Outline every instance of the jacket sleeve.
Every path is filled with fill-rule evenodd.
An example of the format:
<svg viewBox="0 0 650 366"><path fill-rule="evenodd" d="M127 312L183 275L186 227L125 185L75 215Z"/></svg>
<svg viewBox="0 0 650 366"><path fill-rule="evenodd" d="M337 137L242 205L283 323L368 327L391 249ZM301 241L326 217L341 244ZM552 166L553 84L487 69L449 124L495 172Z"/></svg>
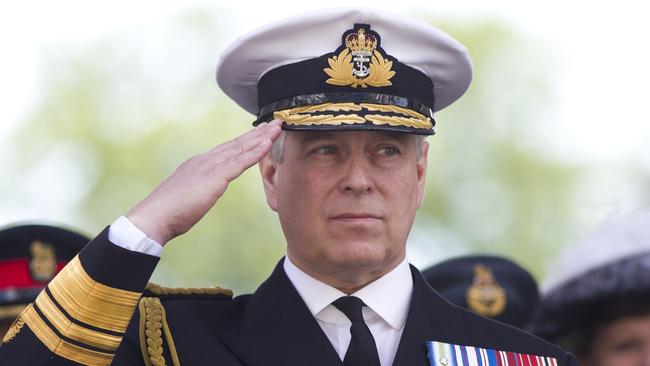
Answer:
<svg viewBox="0 0 650 366"><path fill-rule="evenodd" d="M136 308L142 293L158 261L158 257L127 250L109 242L107 228L95 238L72 260L61 271L38 296L36 300L23 311L5 337L0 348L0 365L110 365Z"/></svg>

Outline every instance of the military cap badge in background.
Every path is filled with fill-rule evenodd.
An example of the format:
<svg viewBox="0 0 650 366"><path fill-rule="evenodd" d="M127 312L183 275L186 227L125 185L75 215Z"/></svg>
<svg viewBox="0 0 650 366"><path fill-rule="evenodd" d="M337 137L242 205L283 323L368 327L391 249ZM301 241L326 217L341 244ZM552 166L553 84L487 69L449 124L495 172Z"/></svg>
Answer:
<svg viewBox="0 0 650 366"><path fill-rule="evenodd" d="M542 288L542 299L539 317L535 324L535 333L581 357L589 350L592 332L601 325L627 316L650 315L650 211L637 211L608 220L593 233L565 250L553 266L549 276Z"/></svg>
<svg viewBox="0 0 650 366"><path fill-rule="evenodd" d="M454 304L468 309L480 315L494 319L525 330L529 329L539 302L539 293L537 283L530 273L514 262L504 258L495 256L480 255L457 257L444 261L422 271L427 282L440 294Z"/></svg>
<svg viewBox="0 0 650 366"><path fill-rule="evenodd" d="M395 14L366 9L338 8L309 13L280 21L258 29L240 38L224 51L217 66L216 78L223 91L243 108L256 116L255 124L277 118L284 119L283 130L388 130L428 135L434 133L433 114L455 101L468 89L472 74L472 66L466 48L447 34L421 21Z"/></svg>
<svg viewBox="0 0 650 366"><path fill-rule="evenodd" d="M89 238L78 233L58 227L45 225L21 225L3 228L0 232L0 336L2 336L11 323L29 303L33 302L44 287L88 242Z"/></svg>

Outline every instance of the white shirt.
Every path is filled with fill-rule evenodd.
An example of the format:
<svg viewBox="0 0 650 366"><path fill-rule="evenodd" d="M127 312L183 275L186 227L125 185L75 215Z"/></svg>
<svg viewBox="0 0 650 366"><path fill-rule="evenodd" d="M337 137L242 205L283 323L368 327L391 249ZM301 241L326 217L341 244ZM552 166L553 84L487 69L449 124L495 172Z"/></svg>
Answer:
<svg viewBox="0 0 650 366"><path fill-rule="evenodd" d="M408 263L405 258L398 266L388 273L351 295L360 298L367 306L362 309L364 319L374 337L381 366L389 366L393 363L405 325L413 289L413 283ZM339 356L343 360L351 339L349 330L351 321L331 303L346 294L308 275L297 267L286 257L284 263L285 272ZM162 252L162 246L149 238L123 215L110 226L108 236L111 242L126 249L157 256Z"/></svg>
<svg viewBox="0 0 650 366"><path fill-rule="evenodd" d="M381 366L392 366L401 337L408 313L413 287L411 274L408 263L405 258L395 269L351 295L359 298L368 306L363 308L363 317L375 340ZM284 270L292 283L332 344L338 355L343 360L351 339L350 330L351 321L331 303L346 294L308 275L297 267L286 257L284 263Z"/></svg>
<svg viewBox="0 0 650 366"><path fill-rule="evenodd" d="M145 233L138 228L129 220L125 216L121 216L113 222L109 228L108 237L109 241L121 247L132 251L136 251L154 256L160 257L163 249L162 245L153 240L148 238Z"/></svg>

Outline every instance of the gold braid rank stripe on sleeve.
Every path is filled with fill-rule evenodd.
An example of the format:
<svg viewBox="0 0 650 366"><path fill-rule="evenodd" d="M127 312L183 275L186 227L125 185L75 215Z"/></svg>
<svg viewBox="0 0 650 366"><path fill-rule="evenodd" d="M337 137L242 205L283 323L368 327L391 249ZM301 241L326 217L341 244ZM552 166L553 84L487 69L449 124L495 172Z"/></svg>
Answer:
<svg viewBox="0 0 650 366"><path fill-rule="evenodd" d="M60 310L44 290L36 300L36 304L47 319L58 331L64 337L95 347L100 348L109 352L115 352L121 341L121 337L92 330L71 322Z"/></svg>
<svg viewBox="0 0 650 366"><path fill-rule="evenodd" d="M77 256L58 274L45 290L40 293L34 304L29 305L21 317L39 340L54 354L85 365L110 365L115 352L119 345L140 297L140 293L123 290L104 285L92 279L84 269Z"/></svg>
<svg viewBox="0 0 650 366"><path fill-rule="evenodd" d="M54 299L72 318L95 327L121 333L125 331L136 307L141 294L137 292L133 292L107 286L92 279L86 272L77 256L58 274L48 287Z"/></svg>
<svg viewBox="0 0 650 366"><path fill-rule="evenodd" d="M36 311L32 305L29 305L25 312L20 316L24 319L25 323L41 342L52 352L60 356L78 363L86 365L107 366L112 363L113 354L96 351L84 348L70 343L60 338L45 322Z"/></svg>

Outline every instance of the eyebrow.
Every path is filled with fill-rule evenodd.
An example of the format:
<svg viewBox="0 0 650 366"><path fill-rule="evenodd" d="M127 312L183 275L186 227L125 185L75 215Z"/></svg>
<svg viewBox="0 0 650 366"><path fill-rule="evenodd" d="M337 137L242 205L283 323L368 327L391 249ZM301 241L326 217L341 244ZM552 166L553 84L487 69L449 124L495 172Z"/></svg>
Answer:
<svg viewBox="0 0 650 366"><path fill-rule="evenodd" d="M302 131L303 135L300 141L300 146L304 146L315 141L325 140L334 138L334 134L333 133L325 132L303 132Z"/></svg>
<svg viewBox="0 0 650 366"><path fill-rule="evenodd" d="M300 132L303 136L301 141L309 142L316 141L324 139L331 139L335 137L335 133L330 132L308 131ZM387 138L398 140L407 140L413 136L407 133L387 131L367 131L376 134L382 135L382 137Z"/></svg>
<svg viewBox="0 0 650 366"><path fill-rule="evenodd" d="M406 141L414 136L412 135L407 133L399 132L383 131L379 132L379 130L377 133L381 134L382 138L393 139L402 142Z"/></svg>

